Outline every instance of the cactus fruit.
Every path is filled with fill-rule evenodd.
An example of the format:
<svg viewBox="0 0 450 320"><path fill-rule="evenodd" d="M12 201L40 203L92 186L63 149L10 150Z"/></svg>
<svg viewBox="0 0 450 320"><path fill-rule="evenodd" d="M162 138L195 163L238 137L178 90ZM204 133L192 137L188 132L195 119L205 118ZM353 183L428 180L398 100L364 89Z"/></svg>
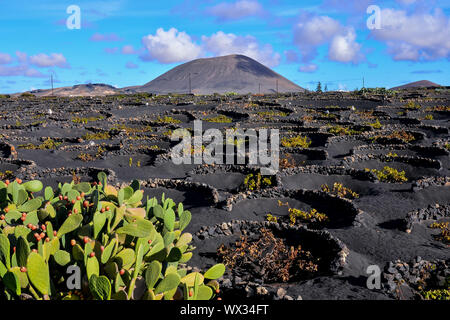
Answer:
<svg viewBox="0 0 450 320"><path fill-rule="evenodd" d="M108 185L106 173L98 173L99 183L69 183L59 184L57 189L43 186L39 181L0 183L0 197L4 195L0 225L0 285L7 291L0 293L0 298L17 299L24 293L38 299L59 299L68 300L90 298L101 300L116 299L120 300L141 299L148 300L213 299L219 284L213 280L222 276L225 270L223 265L214 266L203 275L198 272L188 273L186 268L179 265L190 260L193 255L192 234L182 232L191 221L191 213L183 205L163 196L159 204L156 198L144 199L139 181L134 181L130 186L118 189ZM83 291L84 296L68 292L61 277L72 263L79 267L84 280ZM44 190L43 196L35 197L32 193Z"/></svg>

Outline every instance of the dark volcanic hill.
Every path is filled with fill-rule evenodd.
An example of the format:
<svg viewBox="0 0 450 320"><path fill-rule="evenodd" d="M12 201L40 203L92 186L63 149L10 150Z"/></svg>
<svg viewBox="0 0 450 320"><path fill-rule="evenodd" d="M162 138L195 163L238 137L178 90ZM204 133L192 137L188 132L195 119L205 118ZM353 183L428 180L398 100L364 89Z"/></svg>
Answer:
<svg viewBox="0 0 450 320"><path fill-rule="evenodd" d="M104 84L81 84L67 87L55 88L52 95L52 89L41 89L30 91L28 92L32 94L39 97L44 96L80 96L101 96L112 95L121 93L120 89L118 89L110 85Z"/></svg>
<svg viewBox="0 0 450 320"><path fill-rule="evenodd" d="M285 78L258 62L248 57L241 55L231 55L221 57L200 59L194 60L176 67L150 82L142 86L126 88L125 89L143 92L162 94L173 93L189 93L189 77L190 77L192 93L197 94L207 94L233 92L244 94L250 93L275 93L278 80L278 92L302 92L306 90Z"/></svg>
<svg viewBox="0 0 450 320"><path fill-rule="evenodd" d="M410 83L400 86L392 88L390 89L393 90L397 90L415 88L420 88L437 87L441 87L441 85L437 84L427 80L421 80L423 81L419 81Z"/></svg>

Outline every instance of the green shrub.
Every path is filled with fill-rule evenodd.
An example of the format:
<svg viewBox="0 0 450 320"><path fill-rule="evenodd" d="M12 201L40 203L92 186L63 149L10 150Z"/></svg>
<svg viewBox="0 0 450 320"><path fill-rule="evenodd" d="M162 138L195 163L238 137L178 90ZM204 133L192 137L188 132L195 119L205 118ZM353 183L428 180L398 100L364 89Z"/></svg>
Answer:
<svg viewBox="0 0 450 320"><path fill-rule="evenodd" d="M377 120L373 123L368 123L368 125L375 129L380 129L382 128L382 124L380 123L379 119L375 119Z"/></svg>
<svg viewBox="0 0 450 320"><path fill-rule="evenodd" d="M217 123L232 123L232 119L224 115L220 115L215 117L204 119L204 120L208 122Z"/></svg>
<svg viewBox="0 0 450 320"><path fill-rule="evenodd" d="M295 148L299 147L304 149L309 148L312 143L312 142L308 137L299 135L295 137L289 138L286 137L281 139L281 144L283 147L290 148Z"/></svg>
<svg viewBox="0 0 450 320"><path fill-rule="evenodd" d="M257 174L248 174L244 180L243 190L256 191L258 191L265 188L273 187L275 183L275 178L274 176L264 177L259 173Z"/></svg>
<svg viewBox="0 0 450 320"><path fill-rule="evenodd" d="M26 144L22 145L20 145L17 147L21 149L36 150L53 150L57 148L57 147L63 143L59 142L56 142L52 139L51 138L47 138L43 143L39 145L35 145L31 143Z"/></svg>
<svg viewBox="0 0 450 320"><path fill-rule="evenodd" d="M326 222L329 220L328 216L322 213L320 213L315 209L311 209L310 212L305 211L298 209L293 208L289 208L289 218L292 225L293 225L298 221L315 224L320 223Z"/></svg>
<svg viewBox="0 0 450 320"><path fill-rule="evenodd" d="M72 118L72 122L78 124L87 124L90 122L94 122L103 120L106 118L103 116L99 116L97 117L76 117Z"/></svg>
<svg viewBox="0 0 450 320"><path fill-rule="evenodd" d="M417 104L413 101L409 101L405 106L404 104L404 109L409 110L417 110L421 109L421 105Z"/></svg>
<svg viewBox="0 0 450 320"><path fill-rule="evenodd" d="M105 131L101 132L93 133L86 133L83 137L84 140L106 140L111 139L111 136L109 132Z"/></svg>
<svg viewBox="0 0 450 320"><path fill-rule="evenodd" d="M33 98L36 96L28 92L25 92L20 95L20 96L26 98Z"/></svg>
<svg viewBox="0 0 450 320"><path fill-rule="evenodd" d="M435 290L430 290L421 292L425 300L450 300L450 290L448 289L437 289Z"/></svg>
<svg viewBox="0 0 450 320"><path fill-rule="evenodd" d="M166 116L162 117L158 117L155 122L159 124L176 124L181 123L181 121L172 117Z"/></svg>
<svg viewBox="0 0 450 320"><path fill-rule="evenodd" d="M82 299L111 300L162 300L209 300L219 292L217 280L226 272L223 264L215 265L204 273L188 272L184 265L193 256L192 235L183 231L191 221L191 213L163 195L160 204L156 198L143 199L144 193L137 181L119 190L108 184L106 174L98 173L99 183L61 183L55 191L50 187L44 188L40 181L31 181L21 184L20 180L7 184L0 182L0 203L2 208L0 218L0 299L18 300L25 294L39 300L77 300ZM81 291L73 292L67 288L64 277L68 277L68 266L78 266L81 273ZM138 282L144 289L143 296L135 296L135 289ZM43 190L43 195L35 196Z"/></svg>
<svg viewBox="0 0 450 320"><path fill-rule="evenodd" d="M356 135L360 134L364 132L364 130L356 130L352 128L348 127L341 126L337 125L338 126L332 126L332 127L328 129L328 132L337 136L345 136Z"/></svg>
<svg viewBox="0 0 450 320"><path fill-rule="evenodd" d="M381 171L376 169L370 170L371 169L366 169L367 172L373 172L380 182L407 182L408 180L405 175L405 171L403 171L399 172L399 171L393 168L386 166Z"/></svg>

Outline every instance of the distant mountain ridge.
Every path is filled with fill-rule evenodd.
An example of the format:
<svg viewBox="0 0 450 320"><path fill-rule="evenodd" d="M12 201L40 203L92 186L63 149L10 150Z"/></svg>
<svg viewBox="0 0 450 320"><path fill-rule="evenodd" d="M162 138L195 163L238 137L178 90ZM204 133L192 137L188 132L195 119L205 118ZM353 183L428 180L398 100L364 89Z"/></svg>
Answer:
<svg viewBox="0 0 450 320"><path fill-rule="evenodd" d="M410 83L404 85L391 88L391 90L398 90L414 88L420 88L437 87L441 87L441 85L437 84L427 80L420 80L422 81L418 81Z"/></svg>
<svg viewBox="0 0 450 320"><path fill-rule="evenodd" d="M110 85L104 84L79 84L79 85L57 88L53 89L41 89L29 91L29 93L33 94L39 97L52 96L60 96L64 97L73 96L104 96L118 94L122 92L121 90Z"/></svg>

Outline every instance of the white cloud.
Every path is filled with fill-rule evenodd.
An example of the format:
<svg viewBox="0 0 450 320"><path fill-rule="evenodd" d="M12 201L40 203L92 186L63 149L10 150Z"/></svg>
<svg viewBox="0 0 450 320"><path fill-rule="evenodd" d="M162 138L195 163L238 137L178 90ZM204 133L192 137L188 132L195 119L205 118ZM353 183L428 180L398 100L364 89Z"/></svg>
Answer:
<svg viewBox="0 0 450 320"><path fill-rule="evenodd" d="M262 14L263 10L262 5L258 1L252 0L241 0L233 3L223 2L215 6L208 9L207 12L211 15L216 17L220 21L228 21L237 20L248 17L252 16L256 16Z"/></svg>
<svg viewBox="0 0 450 320"><path fill-rule="evenodd" d="M139 68L137 67L139 66L134 63L130 61L126 63L126 68L130 69L134 69Z"/></svg>
<svg viewBox="0 0 450 320"><path fill-rule="evenodd" d="M304 13L299 17L299 21L294 27L294 42L300 51L304 63L308 64L317 57L318 53L317 48L323 45L329 44L329 58L334 61L346 63L351 62L356 63L364 59L360 51L361 45L356 42L356 34L353 28L343 26L336 20L327 16L320 16Z"/></svg>
<svg viewBox="0 0 450 320"><path fill-rule="evenodd" d="M348 63L349 62L357 63L362 60L362 56L360 53L361 45L355 42L356 38L355 32L353 28L349 28L346 34L338 34L333 38L329 48L329 59L333 61Z"/></svg>
<svg viewBox="0 0 450 320"><path fill-rule="evenodd" d="M24 63L27 61L27 54L19 51L16 51L16 55L18 58L19 62Z"/></svg>
<svg viewBox="0 0 450 320"><path fill-rule="evenodd" d="M113 33L109 34L104 34L96 33L91 36L90 40L96 42L108 42L121 41L121 39L117 34Z"/></svg>
<svg viewBox="0 0 450 320"><path fill-rule="evenodd" d="M42 53L32 56L30 56L29 59L30 64L40 67L52 67L56 66L62 68L67 68L68 66L66 59L62 54L54 53L53 53L49 55Z"/></svg>
<svg viewBox="0 0 450 320"><path fill-rule="evenodd" d="M220 56L232 54L242 54L254 59L263 64L272 67L279 65L281 58L280 54L274 52L271 45L260 45L257 40L257 39L251 36L238 36L231 33L225 34L222 30L208 37L206 36L202 36L202 41L203 41L205 50L212 53L216 56Z"/></svg>
<svg viewBox="0 0 450 320"><path fill-rule="evenodd" d="M148 51L141 58L147 61L152 60L156 60L161 63L169 63L182 62L195 59L199 57L201 53L201 47L194 43L186 32L178 32L178 29L172 28L165 32L163 28L159 28L155 35L148 35L142 38L142 43Z"/></svg>
<svg viewBox="0 0 450 320"><path fill-rule="evenodd" d="M0 53L0 64L7 64L11 62L12 62L12 58L9 54L5 53Z"/></svg>
<svg viewBox="0 0 450 320"><path fill-rule="evenodd" d="M399 3L403 5L410 5L416 2L416 0L395 0Z"/></svg>
<svg viewBox="0 0 450 320"><path fill-rule="evenodd" d="M305 64L307 65L300 66L299 71L302 72L308 73L312 73L318 70L318 65L314 64Z"/></svg>
<svg viewBox="0 0 450 320"><path fill-rule="evenodd" d="M0 66L0 76L15 76L36 77L44 77L46 76L39 71L35 69L30 68L26 65L20 65L18 66Z"/></svg>
<svg viewBox="0 0 450 320"><path fill-rule="evenodd" d="M381 30L373 30L371 34L374 39L386 42L388 47L388 51L392 56L394 60L407 60L411 61L428 60L436 60L444 58L450 59L450 19L439 9L434 10L432 13L418 12L410 14L403 10L385 9L381 13Z"/></svg>
<svg viewBox="0 0 450 320"><path fill-rule="evenodd" d="M135 54L136 52L133 46L131 45L126 45L122 47L122 54Z"/></svg>

